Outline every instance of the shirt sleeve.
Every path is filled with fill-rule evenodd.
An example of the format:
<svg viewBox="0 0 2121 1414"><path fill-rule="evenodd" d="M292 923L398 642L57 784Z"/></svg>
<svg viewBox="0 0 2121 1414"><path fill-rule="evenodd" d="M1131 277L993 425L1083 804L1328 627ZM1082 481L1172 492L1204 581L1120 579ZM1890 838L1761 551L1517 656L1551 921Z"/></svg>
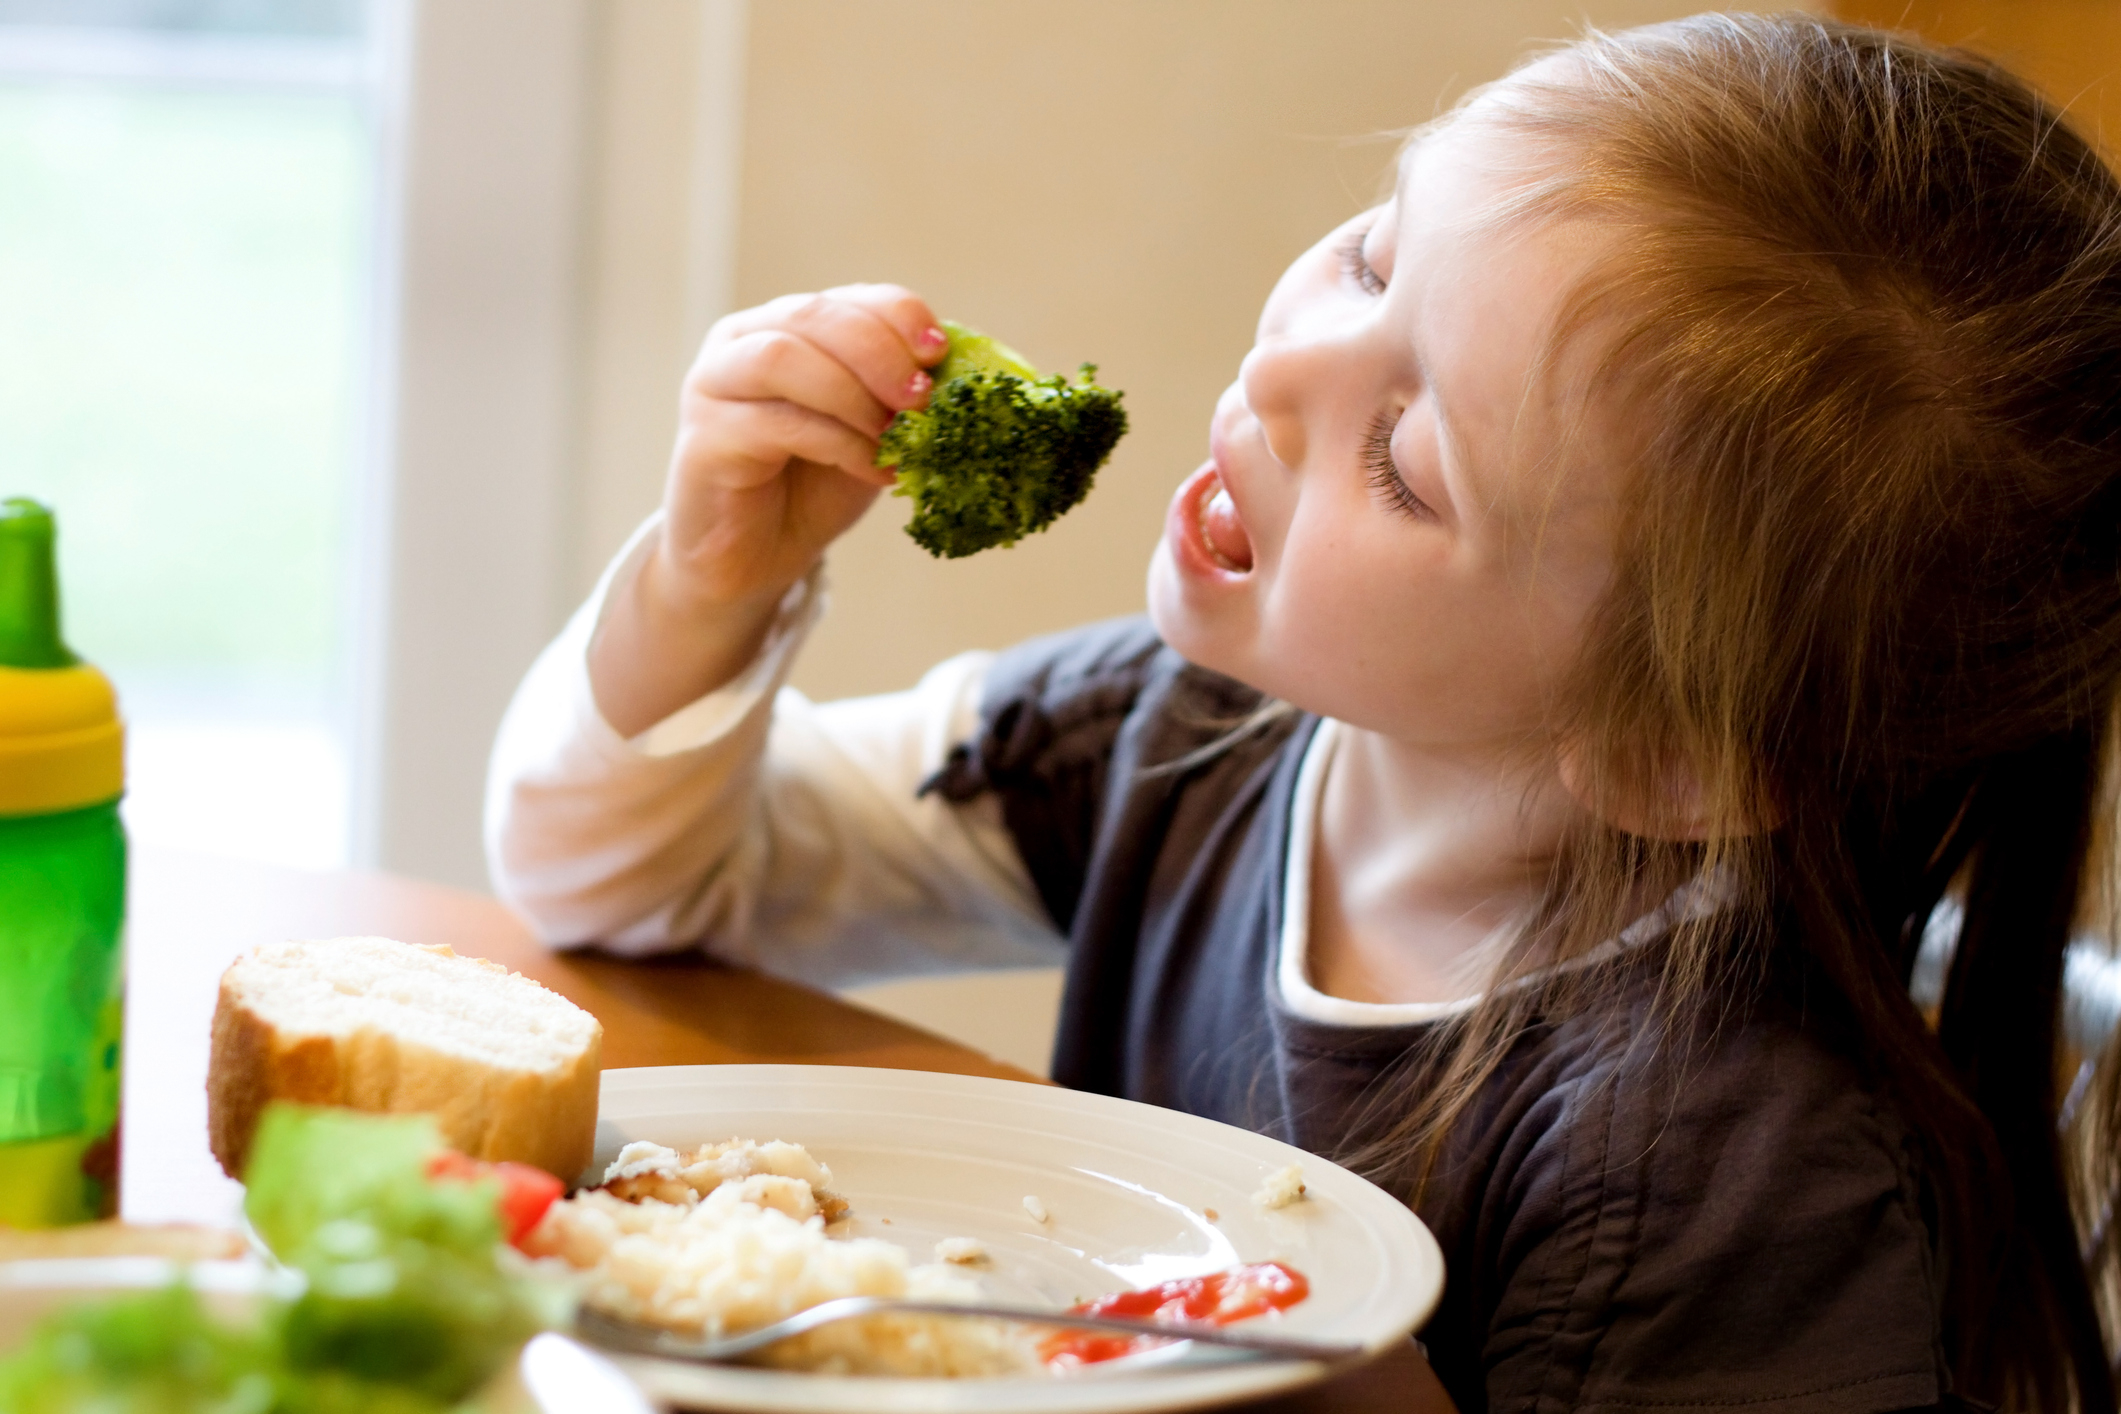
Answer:
<svg viewBox="0 0 2121 1414"><path fill-rule="evenodd" d="M497 737L487 782L487 854L496 889L550 945L595 943L632 956L699 945L717 956L818 985L844 986L911 972L1053 964L1063 951L992 797L956 802L918 789L976 726L989 654L965 654L937 666L911 691L816 705L783 681L825 597L819 576L796 586L782 603L758 658L740 677L628 740L601 717L588 678L587 653L610 583L644 551L650 523L634 539L520 686Z"/></svg>

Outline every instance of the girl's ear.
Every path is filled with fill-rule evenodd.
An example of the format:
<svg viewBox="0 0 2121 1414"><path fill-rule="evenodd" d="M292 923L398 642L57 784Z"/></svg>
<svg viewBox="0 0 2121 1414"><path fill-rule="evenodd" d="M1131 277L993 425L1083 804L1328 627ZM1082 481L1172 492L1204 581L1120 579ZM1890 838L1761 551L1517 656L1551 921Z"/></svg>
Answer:
<svg viewBox="0 0 2121 1414"><path fill-rule="evenodd" d="M1563 787L1585 809L1611 827L1628 834L1671 842L1700 842L1715 836L1750 835L1774 828L1779 818L1754 818L1721 824L1711 819L1699 773L1690 761L1671 758L1628 774L1629 779L1598 779L1584 753L1573 743L1561 749L1557 765Z"/></svg>

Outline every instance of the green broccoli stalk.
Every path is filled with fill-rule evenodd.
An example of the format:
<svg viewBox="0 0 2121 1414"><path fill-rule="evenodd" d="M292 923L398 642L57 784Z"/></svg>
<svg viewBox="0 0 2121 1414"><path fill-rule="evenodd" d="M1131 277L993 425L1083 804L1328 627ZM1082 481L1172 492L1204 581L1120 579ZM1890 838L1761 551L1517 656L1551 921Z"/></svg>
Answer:
<svg viewBox="0 0 2121 1414"><path fill-rule="evenodd" d="M907 534L934 556L954 559L1012 543L1049 525L1087 496L1095 473L1128 427L1120 393L1095 385L1095 366L1084 364L1076 384L1059 375L1043 378L1018 354L997 342L946 320L950 349L933 372L936 386L927 409L899 412L882 436L875 464L899 469L894 493L916 501Z"/></svg>

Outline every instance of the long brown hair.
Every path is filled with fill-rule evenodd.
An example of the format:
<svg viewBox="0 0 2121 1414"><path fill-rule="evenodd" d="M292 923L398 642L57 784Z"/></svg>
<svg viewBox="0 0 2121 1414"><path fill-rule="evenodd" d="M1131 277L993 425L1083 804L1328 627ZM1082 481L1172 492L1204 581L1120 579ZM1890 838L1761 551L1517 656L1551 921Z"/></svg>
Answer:
<svg viewBox="0 0 2121 1414"><path fill-rule="evenodd" d="M1562 711L1592 800L1687 792L1709 825L1706 843L1670 842L1601 826L1574 843L1537 922L1501 969L1545 984L1497 988L1430 1058L1425 1100L1369 1162L1435 1148L1477 1084L1536 1017L1596 1002L1597 970L1539 971L1607 939L1649 899L1710 877L1728 906L1680 922L1659 956L1668 1015L1712 1019L1776 947L1800 948L1840 995L1869 1065L1919 1133L1943 1262L1945 1342L1960 1392L2020 1408L2112 1410L2115 1389L2099 1304L2121 1290L2116 1242L2080 1261L2078 1222L2116 1172L2112 1154L2068 1163L2057 1135L2057 1006L2065 945L2087 888L2121 675L2121 188L2095 152L2031 91L1983 59L1803 16L1711 16L1587 39L1483 94L1454 120L1498 124L1549 156L1497 218L1568 216L1616 227L1620 253L1571 297L1557 340L1595 331L1600 385L1647 434L1631 473L1614 581L1594 620ZM1925 922L1948 886L1963 891L1964 925L1935 1027L1910 1002L1907 983ZM2109 1146L2121 1131L2121 1080L2097 1088L2079 1128Z"/></svg>

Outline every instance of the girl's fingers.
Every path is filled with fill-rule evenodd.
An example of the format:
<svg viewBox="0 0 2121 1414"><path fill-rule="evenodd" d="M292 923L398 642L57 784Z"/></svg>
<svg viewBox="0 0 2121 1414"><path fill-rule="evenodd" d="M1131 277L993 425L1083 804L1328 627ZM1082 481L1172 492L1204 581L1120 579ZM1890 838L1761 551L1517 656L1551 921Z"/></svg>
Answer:
<svg viewBox="0 0 2121 1414"><path fill-rule="evenodd" d="M844 360L792 330L767 328L704 347L688 381L688 391L703 398L733 402L782 401L832 417L873 441L889 423L896 409L880 401Z"/></svg>
<svg viewBox="0 0 2121 1414"><path fill-rule="evenodd" d="M838 468L867 483L881 486L893 483L891 470L873 466L874 442L836 418L784 400L718 401L711 416L686 420L678 440L676 459L680 476L698 476L731 490L762 486L781 474L792 459Z"/></svg>
<svg viewBox="0 0 2121 1414"><path fill-rule="evenodd" d="M707 346L740 341L759 333L777 330L808 340L843 363L883 406L895 410L924 406L931 383L924 369L938 360L948 347L929 309L918 297L898 286L858 285L835 288L819 294L787 296L720 321Z"/></svg>
<svg viewBox="0 0 2121 1414"><path fill-rule="evenodd" d="M838 469L866 487L892 486L894 472L874 466L877 440L898 410L925 405L932 381L923 366L937 361L947 347L925 302L901 287L863 284L812 295L788 296L726 318L715 325L687 379L675 473L679 483L735 490L765 487L796 461Z"/></svg>
<svg viewBox="0 0 2121 1414"><path fill-rule="evenodd" d="M843 299L866 309L891 328L907 348L917 364L923 368L931 367L943 357L949 343L941 328L941 321L923 299L904 287L887 284L864 284L839 287L825 292L827 296Z"/></svg>
<svg viewBox="0 0 2121 1414"><path fill-rule="evenodd" d="M928 361L892 320L907 320L901 300L894 298L895 287L849 286L825 292L791 312L789 330L813 341L853 370L880 402L894 410L924 406L933 383L924 366Z"/></svg>

